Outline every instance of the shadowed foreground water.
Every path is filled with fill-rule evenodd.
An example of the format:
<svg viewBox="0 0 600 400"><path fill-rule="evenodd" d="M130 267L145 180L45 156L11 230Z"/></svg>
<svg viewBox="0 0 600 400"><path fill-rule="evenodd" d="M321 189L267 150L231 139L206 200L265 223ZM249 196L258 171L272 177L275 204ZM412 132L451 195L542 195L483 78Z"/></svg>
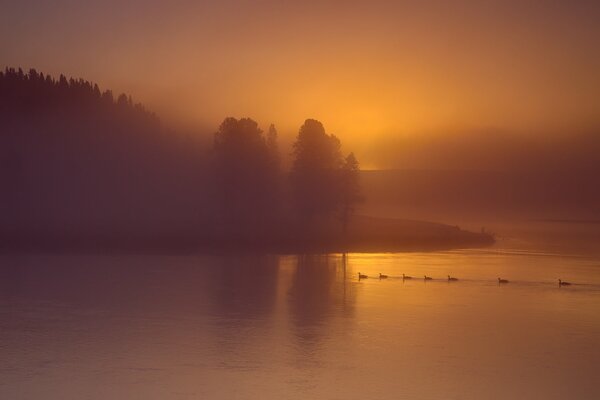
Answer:
<svg viewBox="0 0 600 400"><path fill-rule="evenodd" d="M474 250L466 251L402 254L359 254L301 257L287 257L2 256L0 266L0 399L232 399L529 399L600 398L597 380L600 357L600 259L521 251ZM557 278L579 284L558 288ZM461 280L450 283L444 278L450 273ZM402 272L420 279L402 281ZM390 276L386 281L377 279L379 271ZM498 276L512 281L500 287ZM358 281L358 271L371 277ZM424 283L424 273L437 279Z"/></svg>

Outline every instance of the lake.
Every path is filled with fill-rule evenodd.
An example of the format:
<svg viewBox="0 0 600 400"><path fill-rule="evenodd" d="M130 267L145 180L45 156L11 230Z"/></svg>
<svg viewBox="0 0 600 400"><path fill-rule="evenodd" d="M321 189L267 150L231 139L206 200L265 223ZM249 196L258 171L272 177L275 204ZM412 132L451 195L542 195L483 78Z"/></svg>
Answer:
<svg viewBox="0 0 600 400"><path fill-rule="evenodd" d="M70 255L0 256L0 399L380 399L533 399L600 399L598 379L600 360L600 257L497 247L486 249L423 253L302 256L111 256ZM559 288L558 277L575 284ZM497 277L509 279L510 283L499 286ZM447 274L460 278L457 282L447 282ZM368 275L369 279L357 280L358 272ZM377 279L379 272L389 275L389 279ZM435 280L425 282L422 275L431 275ZM403 273L415 279L402 280Z"/></svg>

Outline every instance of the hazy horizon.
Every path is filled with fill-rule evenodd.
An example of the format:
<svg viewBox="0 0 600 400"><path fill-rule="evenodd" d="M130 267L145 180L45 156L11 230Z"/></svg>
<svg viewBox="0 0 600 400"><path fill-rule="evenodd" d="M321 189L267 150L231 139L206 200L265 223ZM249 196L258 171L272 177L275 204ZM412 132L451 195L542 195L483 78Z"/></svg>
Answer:
<svg viewBox="0 0 600 400"><path fill-rule="evenodd" d="M445 0L301 1L251 0L0 0L0 359L0 399L23 400L149 400L462 399L467 400L600 399L598 363L600 352L600 1Z"/></svg>
<svg viewBox="0 0 600 400"><path fill-rule="evenodd" d="M57 76L63 74L96 82L104 89L128 93L161 116L168 124L201 133L212 133L226 116L255 118L265 130L273 122L279 129L283 143L290 142L305 118L322 120L328 131L342 137L345 147L355 150L364 168L431 168L424 153L408 154L404 149L420 142L447 142L453 135L491 147L507 138L517 144L527 142L536 147L573 140L576 148L582 143L573 135L600 133L600 79L596 71L600 69L600 55L596 50L599 33L600 4L580 1L561 4L506 2L373 2L367 6L358 2L283 4L275 2L226 2L197 4L189 1L163 2L77 2L63 0L52 2L6 2L0 14L1 65L34 69ZM499 168L501 160L490 166L474 164L465 168ZM396 152L404 157L399 163Z"/></svg>

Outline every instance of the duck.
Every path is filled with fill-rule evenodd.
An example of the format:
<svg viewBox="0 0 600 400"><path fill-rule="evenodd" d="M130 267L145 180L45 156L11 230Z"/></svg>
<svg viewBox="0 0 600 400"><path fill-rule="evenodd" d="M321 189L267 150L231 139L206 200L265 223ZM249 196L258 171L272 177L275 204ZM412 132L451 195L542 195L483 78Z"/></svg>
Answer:
<svg viewBox="0 0 600 400"><path fill-rule="evenodd" d="M567 286L572 284L569 282L563 281L560 279L558 279L559 285L560 286Z"/></svg>
<svg viewBox="0 0 600 400"><path fill-rule="evenodd" d="M379 278L382 279L387 279L388 277L388 275L383 274L379 273Z"/></svg>
<svg viewBox="0 0 600 400"><path fill-rule="evenodd" d="M458 281L458 278L452 277L449 275L448 274L448 279L449 283L451 281Z"/></svg>
<svg viewBox="0 0 600 400"><path fill-rule="evenodd" d="M362 274L359 272L358 271L358 276L359 280L362 279L366 279L369 277L366 275Z"/></svg>
<svg viewBox="0 0 600 400"><path fill-rule="evenodd" d="M500 279L502 278L498 277L498 283L500 284L504 284L509 283L509 280L505 279Z"/></svg>
<svg viewBox="0 0 600 400"><path fill-rule="evenodd" d="M411 276L406 276L408 275L403 274L403 280L409 279L413 279L412 278Z"/></svg>
<svg viewBox="0 0 600 400"><path fill-rule="evenodd" d="M430 280L434 279L433 278L426 275L424 275L424 279L425 281Z"/></svg>

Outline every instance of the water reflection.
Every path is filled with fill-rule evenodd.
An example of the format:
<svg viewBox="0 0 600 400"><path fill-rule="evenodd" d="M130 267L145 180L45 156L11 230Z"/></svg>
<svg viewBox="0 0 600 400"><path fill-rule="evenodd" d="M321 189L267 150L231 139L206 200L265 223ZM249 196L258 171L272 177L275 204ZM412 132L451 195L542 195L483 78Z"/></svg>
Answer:
<svg viewBox="0 0 600 400"><path fill-rule="evenodd" d="M279 272L279 258L275 256L225 256L214 259L214 266L207 271L205 288L211 305L208 310L209 321L212 325L209 329L211 337L197 344L203 348L204 358L208 355L210 359L215 360L213 367L223 370L232 370L249 371L265 365L268 361L269 348L265 338L273 336L272 317L276 307Z"/></svg>
<svg viewBox="0 0 600 400"><path fill-rule="evenodd" d="M334 255L302 255L297 257L291 285L288 294L288 299L290 314L295 332L295 336L305 345L317 344L321 337L329 333L329 325L334 318L345 318L347 323L354 315L356 296L356 290L352 287L347 275L347 255L340 256Z"/></svg>
<svg viewBox="0 0 600 400"><path fill-rule="evenodd" d="M214 315L219 316L224 320L232 318L238 320L263 319L273 312L275 304L278 280L279 260L278 256L227 256L215 260L215 267L211 282L205 287L211 292L215 306L212 311Z"/></svg>
<svg viewBox="0 0 600 400"><path fill-rule="evenodd" d="M600 272L598 259L563 257L502 252L467 251L434 253L297 256L98 257L94 256L57 256L1 257L0 269L0 399L126 398L163 399L179 398L244 399L364 398L395 399L399 393L414 399L447 398L598 398L595 367L600 356ZM424 283L424 279L401 280L402 273L416 277L430 275L437 279ZM578 284L560 288L555 277L562 277ZM459 281L448 285L447 273L460 277ZM498 285L497 276L510 278L510 284ZM358 281L358 270L373 278ZM390 279L377 280L378 272L389 274Z"/></svg>

